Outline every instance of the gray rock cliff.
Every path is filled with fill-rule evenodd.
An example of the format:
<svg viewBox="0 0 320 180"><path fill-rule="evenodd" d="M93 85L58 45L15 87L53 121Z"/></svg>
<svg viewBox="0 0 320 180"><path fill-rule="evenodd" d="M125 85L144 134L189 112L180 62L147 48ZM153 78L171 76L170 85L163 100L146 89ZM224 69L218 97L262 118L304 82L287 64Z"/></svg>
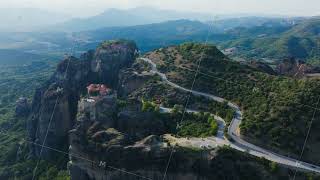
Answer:
<svg viewBox="0 0 320 180"><path fill-rule="evenodd" d="M37 89L32 103L30 116L27 124L29 140L38 144L43 144L44 139L46 138L45 145L51 147L67 150L68 146L68 132L74 127L77 111L77 105L81 95L85 93L87 84L98 83L105 84L111 87L116 87L118 82L118 74L120 70L132 64L136 55L136 45L130 41L109 41L103 43L94 51L89 51L81 56L80 58L68 57L59 64L56 71L50 79L41 88ZM37 145L30 145L30 149L31 155L39 156L41 147ZM50 151L43 148L42 157L50 158Z"/></svg>

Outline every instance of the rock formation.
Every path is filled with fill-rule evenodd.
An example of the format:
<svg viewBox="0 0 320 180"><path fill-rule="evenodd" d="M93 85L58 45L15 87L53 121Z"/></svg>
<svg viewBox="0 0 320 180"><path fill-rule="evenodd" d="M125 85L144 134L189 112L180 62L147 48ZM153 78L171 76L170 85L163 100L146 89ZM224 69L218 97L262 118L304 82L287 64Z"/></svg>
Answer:
<svg viewBox="0 0 320 180"><path fill-rule="evenodd" d="M29 104L27 99L23 97L19 98L16 102L15 115L18 117L27 117L29 115L30 111L30 104Z"/></svg>
<svg viewBox="0 0 320 180"><path fill-rule="evenodd" d="M276 72L281 75L285 75L295 77L303 77L307 74L314 73L319 73L320 71L320 69L309 64L306 64L305 62L297 60L293 58L286 58L288 59L284 59L278 66L277 65Z"/></svg>
<svg viewBox="0 0 320 180"><path fill-rule="evenodd" d="M259 62L259 61L254 60L252 61L251 61L247 64L250 64L248 65L259 70L263 72L265 72L272 75L276 75L277 73L268 65L263 62Z"/></svg>
<svg viewBox="0 0 320 180"><path fill-rule="evenodd" d="M47 83L42 87L36 90L32 104L31 113L28 123L29 140L41 145L46 137L45 145L52 147L59 147L66 150L68 146L68 133L73 127L75 123L75 119L77 112L77 104L81 94L85 94L85 87L91 83L102 83L112 87L117 87L117 79L119 71L123 68L132 64L135 58L136 46L133 42L127 41L114 41L102 43L95 51L89 51L81 56L79 59L74 57L68 57L59 64L56 71ZM31 155L39 156L41 147L35 145L31 145L30 148ZM50 159L50 151L43 149L42 156Z"/></svg>
<svg viewBox="0 0 320 180"><path fill-rule="evenodd" d="M69 153L70 155L69 168L72 179L77 180L91 180L116 179L123 180L144 179L140 177L145 177L155 179L162 179L163 175L163 171L171 152L172 148L163 138L161 135L168 131L164 121L160 120L155 113L149 112L142 112L140 108L140 104L131 103L126 108L119 110L116 104L117 98L113 95L98 100L94 102L88 102L84 99L80 101L75 129L70 131L70 144ZM214 156L209 152L205 152L196 156L197 158L188 156L184 150L177 150L170 169L168 173L168 179L184 179L188 180L199 179L209 179L200 176L194 166L199 164L199 168L203 167L208 167L208 161ZM79 155L86 158L79 158ZM120 168L125 171L119 171Z"/></svg>
<svg viewBox="0 0 320 180"><path fill-rule="evenodd" d="M106 179L119 180L132 180L148 178L155 179L162 179L167 162L173 149L169 142L165 139L163 135L171 131L172 125L177 126L168 116L163 116L155 112L145 112L141 110L142 105L139 99L140 97L130 96L136 91L140 90L150 80L155 76L146 72L146 68L141 62L133 64L131 67L121 70L119 74L119 84L116 93L93 100L83 97L78 104L78 111L74 129L71 130L69 136L69 152L70 160L68 166L72 180L102 180ZM209 179L207 171L210 169L209 162L214 158L214 152L208 151L200 152L178 148L174 150L175 154L167 174L167 179L184 180L202 179L205 180ZM118 104L121 99L125 99L125 105Z"/></svg>

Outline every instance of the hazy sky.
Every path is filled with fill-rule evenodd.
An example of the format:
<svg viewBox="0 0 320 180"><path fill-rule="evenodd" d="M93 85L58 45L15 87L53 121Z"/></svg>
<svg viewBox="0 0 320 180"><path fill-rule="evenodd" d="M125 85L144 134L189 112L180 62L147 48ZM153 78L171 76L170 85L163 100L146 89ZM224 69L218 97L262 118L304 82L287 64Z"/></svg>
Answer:
<svg viewBox="0 0 320 180"><path fill-rule="evenodd" d="M46 9L53 11L61 12L73 15L74 16L87 16L97 14L108 8L120 8L125 9L140 6L151 6L163 9L172 9L182 11L188 11L203 12L215 14L232 14L236 13L263 14L290 15L309 16L320 15L320 0L0 0L0 7L4 8L17 7L28 7Z"/></svg>

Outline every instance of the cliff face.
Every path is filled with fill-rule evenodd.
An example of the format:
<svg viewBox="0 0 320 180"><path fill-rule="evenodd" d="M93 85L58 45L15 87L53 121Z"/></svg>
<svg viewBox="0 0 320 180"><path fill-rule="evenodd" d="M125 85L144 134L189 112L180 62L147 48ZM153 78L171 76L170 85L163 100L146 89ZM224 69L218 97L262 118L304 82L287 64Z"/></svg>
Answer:
<svg viewBox="0 0 320 180"><path fill-rule="evenodd" d="M164 170L172 149L170 145L165 141L161 135L169 131L164 122L155 113L149 112L142 112L140 108L142 104L134 103L124 108L118 107L116 94L100 99L94 102L88 102L86 99L82 99L79 104L79 109L75 129L70 131L70 147L69 151L70 155L69 168L72 180L93 180L113 179L122 180L145 179L143 177L155 179L162 179ZM196 168L209 167L208 162L214 156L208 152L204 152L194 156L182 151L175 151L175 155L172 159L172 163L168 174L167 179L183 180L208 179L208 177L201 177ZM81 155L84 159L71 155ZM126 171L118 171L122 169Z"/></svg>
<svg viewBox="0 0 320 180"><path fill-rule="evenodd" d="M133 62L135 57L136 47L134 43L125 41L121 42L117 41L103 43L96 51L89 51L81 56L80 58L70 57L64 60L59 64L55 73L45 85L37 90L34 97L31 109L31 114L27 124L28 128L29 140L42 145L48 131L48 133L45 145L51 147L58 147L67 150L68 144L68 131L71 130L75 123L75 117L77 113L77 105L80 95L86 92L86 86L91 83L101 83L106 84L111 87L117 87L117 75L121 69L128 66ZM33 145L30 145L30 149L31 155L39 155L41 147ZM50 158L50 151L43 149L42 157Z"/></svg>
<svg viewBox="0 0 320 180"><path fill-rule="evenodd" d="M293 58L287 58L289 59L284 59L277 67L276 69L277 73L281 75L285 75L295 77L304 77L306 74L319 73L319 68L313 66L305 63L305 62L300 61Z"/></svg>
<svg viewBox="0 0 320 180"><path fill-rule="evenodd" d="M133 95L135 90L143 89L146 83L155 77L146 71L147 67L140 63L136 62L131 66L122 70L119 74L118 85L113 94L93 100L86 98L81 98L78 104L78 110L74 127L69 133L69 147L70 160L68 164L71 178L75 180L91 180L116 179L120 180L141 179L144 177L155 179L162 179L164 171L172 149L169 143L161 136L171 131L170 121L165 117L153 112L145 112L141 110L142 105L140 101ZM208 179L206 176L202 177L194 166L201 165L198 167L208 167L208 161L214 156L207 152L201 153L193 156L183 151L175 151L175 155L172 159L172 163L168 172L167 179L184 179L188 180L199 179ZM135 175L125 172L127 171L136 174ZM119 169L126 170L120 172ZM141 175L141 177L136 176Z"/></svg>
<svg viewBox="0 0 320 180"><path fill-rule="evenodd" d="M18 117L27 117L30 111L30 106L27 99L23 97L19 98L16 102L15 115Z"/></svg>
<svg viewBox="0 0 320 180"><path fill-rule="evenodd" d="M262 62L256 61L251 61L249 62L249 66L250 66L259 70L263 72L267 73L271 75L276 75L277 73L268 65Z"/></svg>

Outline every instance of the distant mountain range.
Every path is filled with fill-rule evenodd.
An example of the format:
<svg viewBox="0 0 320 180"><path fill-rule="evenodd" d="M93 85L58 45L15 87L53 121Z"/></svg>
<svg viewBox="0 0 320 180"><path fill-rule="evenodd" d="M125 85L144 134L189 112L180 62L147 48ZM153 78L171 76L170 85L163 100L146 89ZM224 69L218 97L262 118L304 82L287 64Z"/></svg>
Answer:
<svg viewBox="0 0 320 180"><path fill-rule="evenodd" d="M273 18L251 17L229 19L219 20L213 22L207 21L207 23L198 21L184 20L175 20L158 23L154 23L143 25L108 27L70 33L64 32L20 33L0 33L0 49L16 49L41 54L47 54L62 55L66 53L70 53L70 49L76 38L76 55L89 49L93 49L103 41L113 39L128 39L136 41L141 51L145 52L165 46L178 44L189 41L196 42L204 42L208 36L209 42L218 45L221 50L231 48L235 48L235 52L230 55L247 59L261 59L266 58L278 61L290 57L308 61L316 64L320 64L320 42L319 37L320 21L320 17L306 18Z"/></svg>
<svg viewBox="0 0 320 180"><path fill-rule="evenodd" d="M241 26L244 27L250 27L259 25L270 22L279 23L279 19L284 19L284 17L266 16L256 16L241 14L234 14L216 15L203 13L187 12L183 12L171 10L163 10L150 7L136 7L138 8L126 9L109 9L97 15L85 18L72 18L65 14L50 12L44 10L31 8L9 9L0 9L0 21L0 32L31 32L29 31L45 32L49 31L52 32L59 31L76 32L94 30L109 27L123 27L159 23L169 21L185 19L188 20L195 20L208 23L209 24L215 24L216 29L225 30ZM293 20L298 18L286 18L291 22ZM287 23L284 20L283 23Z"/></svg>
<svg viewBox="0 0 320 180"><path fill-rule="evenodd" d="M243 18L237 18L221 20L208 24L197 21L181 20L145 25L126 27L103 28L95 30L75 33L76 36L85 38L88 43L86 43L86 48L93 48L100 42L106 39L117 39L122 38L135 40L142 51L147 51L164 46L176 44L189 41L198 42L204 42L209 32L208 40L212 43L219 45L221 49L231 48L235 47L238 51L237 56L244 56L248 58L262 58L267 57L281 59L290 56L303 59L310 59L314 54L320 50L315 49L318 30L320 25L319 18L304 19L300 18L292 18L288 19L276 18L245 17ZM296 39L298 47L294 48L295 42Z"/></svg>
<svg viewBox="0 0 320 180"><path fill-rule="evenodd" d="M106 27L130 26L147 24L164 22L165 21L183 19L195 20L208 21L213 19L213 15L197 13L187 12L179 12L171 10L163 10L157 9L150 7L139 7L137 8L129 9L125 10L117 9L109 9L102 13L92 17L86 18L78 18L62 23L56 25L50 28L51 30L70 31L80 31L93 30Z"/></svg>
<svg viewBox="0 0 320 180"><path fill-rule="evenodd" d="M66 31L70 32L92 30L106 27L123 26L130 26L147 24L164 22L165 21L183 19L207 21L212 20L214 16L207 14L188 12L179 12L172 10L162 10L150 7L140 7L136 8L121 10L123 9L108 9L102 13L91 17L83 18L72 18L65 14L50 12L44 10L32 8L20 8L0 9L0 32L21 32L42 31L40 32L49 31Z"/></svg>
<svg viewBox="0 0 320 180"><path fill-rule="evenodd" d="M92 49L96 47L101 41L108 39L128 39L136 41L138 45L140 50L144 52L154 49L174 44L177 44L188 41L196 41L200 42L204 42L209 29L209 25L202 23L198 21L182 20L177 20L175 21L171 21L146 25L142 25L127 27L113 27L75 33L74 35L80 38L86 38L87 42L83 44L82 49Z"/></svg>
<svg viewBox="0 0 320 180"><path fill-rule="evenodd" d="M280 23L279 21L281 18L281 23L290 23L298 18L287 18L283 21L284 17L258 16L246 15L242 14L226 15L217 15L201 13L185 12L181 12L170 10L162 10L150 7L140 7L136 8L123 10L119 9L109 9L102 13L88 18L78 18L74 19L58 24L54 26L50 27L50 30L67 31L75 32L92 30L109 27L124 27L157 23L168 21L179 20L183 19L190 20L195 20L203 22L207 22L209 24L216 24L216 27L222 30L229 29L241 26L244 27L248 27L260 25L266 23Z"/></svg>
<svg viewBox="0 0 320 180"><path fill-rule="evenodd" d="M207 23L213 24L216 28L225 30L229 30L235 28L240 28L238 27L244 28L248 28L260 26L266 26L270 27L275 26L290 26L300 22L304 20L306 18L293 17L289 18L277 17L273 17L253 16L244 16L246 17L241 17L233 18L235 17L221 19L213 22L209 22Z"/></svg>

